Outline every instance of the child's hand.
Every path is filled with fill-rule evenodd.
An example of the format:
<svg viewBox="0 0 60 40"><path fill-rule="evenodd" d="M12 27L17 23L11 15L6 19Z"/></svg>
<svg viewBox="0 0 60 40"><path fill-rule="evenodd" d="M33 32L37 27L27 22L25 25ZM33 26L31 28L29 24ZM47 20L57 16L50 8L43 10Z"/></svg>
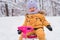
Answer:
<svg viewBox="0 0 60 40"><path fill-rule="evenodd" d="M52 31L52 29L51 25L47 25L46 27L47 27L49 31Z"/></svg>
<svg viewBox="0 0 60 40"><path fill-rule="evenodd" d="M23 32L19 30L17 30L19 35L20 34Z"/></svg>

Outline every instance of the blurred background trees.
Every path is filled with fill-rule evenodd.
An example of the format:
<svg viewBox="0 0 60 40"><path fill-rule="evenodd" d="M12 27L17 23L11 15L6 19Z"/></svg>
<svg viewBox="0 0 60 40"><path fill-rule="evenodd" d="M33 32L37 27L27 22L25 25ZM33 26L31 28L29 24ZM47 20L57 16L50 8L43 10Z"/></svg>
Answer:
<svg viewBox="0 0 60 40"><path fill-rule="evenodd" d="M9 16L18 16L25 15L26 12L27 14L26 9L26 3L29 1L27 0L0 0L0 17ZM60 16L60 0L35 0L37 3L40 10L45 10L46 12L46 16Z"/></svg>

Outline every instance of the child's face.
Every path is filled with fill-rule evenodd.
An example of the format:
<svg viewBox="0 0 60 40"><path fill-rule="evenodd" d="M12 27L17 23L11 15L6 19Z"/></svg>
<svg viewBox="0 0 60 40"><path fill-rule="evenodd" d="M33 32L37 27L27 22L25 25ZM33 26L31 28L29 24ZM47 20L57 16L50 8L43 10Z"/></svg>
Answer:
<svg viewBox="0 0 60 40"><path fill-rule="evenodd" d="M37 8L33 7L29 9L30 12L34 12L36 9Z"/></svg>

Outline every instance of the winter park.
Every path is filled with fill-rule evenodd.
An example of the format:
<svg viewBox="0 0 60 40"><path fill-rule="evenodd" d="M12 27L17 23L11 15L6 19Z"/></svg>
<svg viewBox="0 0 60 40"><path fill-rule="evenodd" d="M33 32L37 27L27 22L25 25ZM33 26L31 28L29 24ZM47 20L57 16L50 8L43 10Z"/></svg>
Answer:
<svg viewBox="0 0 60 40"><path fill-rule="evenodd" d="M25 14L26 14L28 9L26 9L26 5L28 1L29 0L0 0L0 40L19 40L19 36L20 36L17 32L17 28L18 26L22 26L24 22L25 18ZM45 26L44 29L45 34L46 38L45 36L46 40L60 40L60 0L35 0L37 4L39 10L44 10L45 11L45 15L46 19L50 24L53 30L51 31L49 31ZM31 39L26 39L29 40L33 40ZM24 38L24 40L25 40L25 39ZM35 38L35 40L36 40L36 39Z"/></svg>

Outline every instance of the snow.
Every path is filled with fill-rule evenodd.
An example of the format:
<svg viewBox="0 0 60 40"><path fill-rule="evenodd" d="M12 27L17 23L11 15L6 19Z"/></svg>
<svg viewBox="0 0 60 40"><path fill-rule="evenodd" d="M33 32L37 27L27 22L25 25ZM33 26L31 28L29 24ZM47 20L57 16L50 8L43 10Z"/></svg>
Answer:
<svg viewBox="0 0 60 40"><path fill-rule="evenodd" d="M18 40L19 35L17 33L17 27L23 24L24 20L24 16L20 16L16 17L0 17L0 40ZM52 17L54 16L50 17L47 16L46 18L50 23L53 29L52 33L51 31L49 31L45 26L45 30L46 38L48 40L60 40L60 30L59 32L60 28L60 17L58 16Z"/></svg>

